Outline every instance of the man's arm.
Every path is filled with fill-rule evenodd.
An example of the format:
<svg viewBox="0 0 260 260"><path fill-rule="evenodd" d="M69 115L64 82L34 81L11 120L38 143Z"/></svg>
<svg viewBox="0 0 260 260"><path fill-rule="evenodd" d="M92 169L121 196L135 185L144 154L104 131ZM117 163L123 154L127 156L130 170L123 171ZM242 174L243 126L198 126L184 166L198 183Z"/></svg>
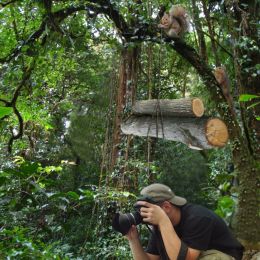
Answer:
<svg viewBox="0 0 260 260"><path fill-rule="evenodd" d="M126 235L127 240L128 239L133 256L134 260L159 260L160 258L159 256L146 253L143 248L140 242L139 237L137 230L135 226L132 226L129 231Z"/></svg>
<svg viewBox="0 0 260 260"><path fill-rule="evenodd" d="M172 224L166 214L166 218L162 219L163 220L159 223L159 227L165 247L165 248L170 259L173 260L177 259L181 246L181 241L176 233ZM199 250L193 249L188 247L188 249L185 260L196 260L201 252Z"/></svg>

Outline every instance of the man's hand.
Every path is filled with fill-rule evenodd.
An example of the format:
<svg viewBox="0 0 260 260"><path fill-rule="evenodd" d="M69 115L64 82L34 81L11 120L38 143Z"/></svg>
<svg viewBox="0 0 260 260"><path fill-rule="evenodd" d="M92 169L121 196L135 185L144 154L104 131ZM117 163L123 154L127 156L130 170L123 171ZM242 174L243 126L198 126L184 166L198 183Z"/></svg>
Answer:
<svg viewBox="0 0 260 260"><path fill-rule="evenodd" d="M137 229L135 225L132 225L128 232L125 236L125 238L126 238L130 241L132 241L138 239L139 239L139 237Z"/></svg>
<svg viewBox="0 0 260 260"><path fill-rule="evenodd" d="M133 256L134 259L137 260L159 260L159 256L153 257L155 256L146 253L142 247L142 246L139 239L139 235L137 229L135 225L132 225L128 232L124 237L127 239L128 239L129 243Z"/></svg>
<svg viewBox="0 0 260 260"><path fill-rule="evenodd" d="M146 202L147 201L139 201L138 200L137 205L143 206L140 209L140 213L143 218L143 222L147 222L153 225L158 225L166 219L168 219L168 217L164 211L160 206Z"/></svg>

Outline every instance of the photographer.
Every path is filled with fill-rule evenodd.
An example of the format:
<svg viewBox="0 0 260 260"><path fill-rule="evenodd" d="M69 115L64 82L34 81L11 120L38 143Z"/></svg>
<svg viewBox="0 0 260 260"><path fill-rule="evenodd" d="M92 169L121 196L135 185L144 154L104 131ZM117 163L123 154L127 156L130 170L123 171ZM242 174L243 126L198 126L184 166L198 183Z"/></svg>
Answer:
<svg viewBox="0 0 260 260"><path fill-rule="evenodd" d="M135 260L158 260L156 259L187 260L199 259L206 260L230 260L232 259L241 260L243 252L243 247L233 236L223 220L213 212L202 206L187 203L186 199L176 196L168 186L161 184L153 184L144 188L140 193L144 198L147 197L155 203L152 203L142 200L135 203L140 207L140 212L143 222L153 226L150 239L146 251L142 248L136 226L132 225L126 236L129 241L132 253Z"/></svg>

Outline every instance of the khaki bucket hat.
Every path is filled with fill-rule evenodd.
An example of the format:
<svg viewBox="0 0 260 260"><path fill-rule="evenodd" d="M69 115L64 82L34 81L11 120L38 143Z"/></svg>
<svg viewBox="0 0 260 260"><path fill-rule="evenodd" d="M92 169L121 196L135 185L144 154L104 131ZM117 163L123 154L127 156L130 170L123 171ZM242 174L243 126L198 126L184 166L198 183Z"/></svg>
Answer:
<svg viewBox="0 0 260 260"><path fill-rule="evenodd" d="M152 184L146 187L141 190L141 194L144 198L146 196L150 198L154 201L157 202L168 201L175 205L180 206L184 205L188 202L187 201L186 199L175 195L171 188L163 184L155 183L156 184Z"/></svg>

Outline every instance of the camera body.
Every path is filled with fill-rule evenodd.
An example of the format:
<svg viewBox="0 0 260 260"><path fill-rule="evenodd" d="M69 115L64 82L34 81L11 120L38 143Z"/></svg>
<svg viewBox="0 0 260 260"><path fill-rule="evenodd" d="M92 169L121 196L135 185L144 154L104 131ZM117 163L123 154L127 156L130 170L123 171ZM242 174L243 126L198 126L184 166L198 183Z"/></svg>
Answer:
<svg viewBox="0 0 260 260"><path fill-rule="evenodd" d="M114 230L119 232L123 234L121 235L126 235L133 224L134 225L138 225L142 223L143 223L143 219L140 213L140 208L143 207L135 203L134 206L134 212L130 213L116 213L112 222L112 226ZM140 197L136 200L139 201L145 201L153 204L157 204L156 203L151 197L145 196L144 197Z"/></svg>

